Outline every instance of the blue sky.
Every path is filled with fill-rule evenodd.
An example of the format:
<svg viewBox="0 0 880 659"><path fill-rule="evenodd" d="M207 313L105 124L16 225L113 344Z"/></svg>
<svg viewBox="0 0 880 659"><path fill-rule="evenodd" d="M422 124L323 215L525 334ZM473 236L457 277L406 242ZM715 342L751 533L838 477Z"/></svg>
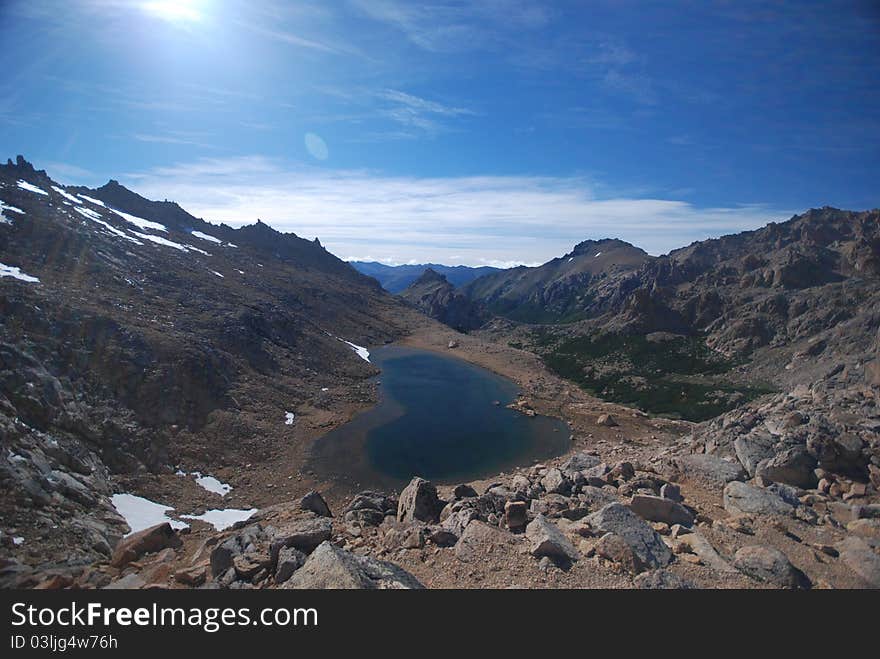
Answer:
<svg viewBox="0 0 880 659"><path fill-rule="evenodd" d="M336 255L398 262L537 263L562 254L583 238L622 237L656 254L707 237L754 227L824 204L860 210L880 206L880 11L876 2L552 2L505 0L424 3L383 0L319 2L80 0L5 0L0 3L0 35L4 48L0 95L0 139L7 158L20 152L62 182L98 185L113 177L148 197L174 199L196 215L237 225L260 218L284 230L319 239Z"/></svg>

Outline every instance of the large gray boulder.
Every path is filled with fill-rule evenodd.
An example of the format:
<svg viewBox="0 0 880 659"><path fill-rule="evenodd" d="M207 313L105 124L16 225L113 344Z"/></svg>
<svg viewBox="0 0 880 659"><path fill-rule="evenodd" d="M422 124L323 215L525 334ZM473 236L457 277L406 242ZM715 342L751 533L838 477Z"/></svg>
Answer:
<svg viewBox="0 0 880 659"><path fill-rule="evenodd" d="M746 546L736 552L733 563L734 567L749 576L757 580L774 584L781 587L794 589L803 588L809 588L809 582L803 573L793 566L785 554L774 548L763 546Z"/></svg>
<svg viewBox="0 0 880 659"><path fill-rule="evenodd" d="M734 449L738 459L750 477L754 477L759 463L772 457L774 453L773 449L775 442L770 433L753 431L753 432L737 437L734 441Z"/></svg>
<svg viewBox="0 0 880 659"><path fill-rule="evenodd" d="M765 481L782 483L808 489L816 486L817 480L814 471L817 465L816 459L808 453L804 447L794 447L780 452L772 457L759 463L754 474Z"/></svg>
<svg viewBox="0 0 880 659"><path fill-rule="evenodd" d="M571 562L578 560L580 554L556 525L548 521L544 516L540 514L526 526L525 534L530 544L530 555L541 558L545 556L558 561Z"/></svg>
<svg viewBox="0 0 880 659"><path fill-rule="evenodd" d="M394 564L367 557L358 556L335 546L328 542L323 542L313 552L303 566L296 570L281 587L287 589L420 589L424 587L414 576Z"/></svg>
<svg viewBox="0 0 880 659"><path fill-rule="evenodd" d="M880 588L880 556L873 552L870 546L864 539L854 536L849 536L837 546L842 561L871 588Z"/></svg>
<svg viewBox="0 0 880 659"><path fill-rule="evenodd" d="M307 554L312 552L315 548L323 542L330 539L332 535L332 522L326 516L296 520L274 529L271 547L271 554L274 562L281 548L294 548Z"/></svg>
<svg viewBox="0 0 880 659"><path fill-rule="evenodd" d="M541 484L547 493L565 494L569 493L571 489L571 482L558 468L551 468L541 480Z"/></svg>
<svg viewBox="0 0 880 659"><path fill-rule="evenodd" d="M668 524L681 524L685 526L693 526L694 516L681 504L671 499L654 496L637 494L633 496L632 500L629 506L631 510L644 519L657 522L664 522Z"/></svg>
<svg viewBox="0 0 880 659"><path fill-rule="evenodd" d="M428 523L434 523L439 521L439 515L445 504L438 497L436 489L430 482L415 476L400 495L397 512L397 518L399 522L408 523L415 521L420 521Z"/></svg>
<svg viewBox="0 0 880 659"><path fill-rule="evenodd" d="M510 543L514 536L512 534L478 520L470 522L456 544L454 550L456 558L466 563L483 561L487 554Z"/></svg>
<svg viewBox="0 0 880 659"><path fill-rule="evenodd" d="M681 456L674 459L674 466L678 469L679 475L688 478L692 478L712 484L718 484L723 485L729 482L740 480L745 477L745 472L739 462L732 462L711 454L694 454Z"/></svg>
<svg viewBox="0 0 880 659"><path fill-rule="evenodd" d="M591 527L604 533L612 533L624 539L631 548L644 569L653 569L662 567L670 563L673 555L657 532L646 522L625 506L619 503L611 503L586 518Z"/></svg>
<svg viewBox="0 0 880 659"><path fill-rule="evenodd" d="M723 497L724 508L730 513L737 514L791 515L795 508L775 493L765 489L749 485L745 483L735 481L728 483L724 490Z"/></svg>

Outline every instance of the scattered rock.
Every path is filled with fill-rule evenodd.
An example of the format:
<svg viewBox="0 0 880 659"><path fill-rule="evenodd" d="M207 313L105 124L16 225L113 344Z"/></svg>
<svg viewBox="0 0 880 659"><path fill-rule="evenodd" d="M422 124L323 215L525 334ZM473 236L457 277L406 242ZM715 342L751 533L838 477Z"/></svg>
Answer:
<svg viewBox="0 0 880 659"><path fill-rule="evenodd" d="M138 559L145 554L159 551L166 548L177 548L182 546L182 542L170 524L166 522L143 530L125 537L119 542L114 550L110 563L115 567L123 567L129 563Z"/></svg>
<svg viewBox="0 0 880 659"><path fill-rule="evenodd" d="M300 500L299 505L302 509L313 512L319 516L324 517L332 517L332 514L321 494L316 491L310 491Z"/></svg>
<svg viewBox="0 0 880 659"><path fill-rule="evenodd" d="M415 476L400 495L397 512L397 520L404 523L410 523L414 521L420 521L428 523L433 523L439 521L439 516L444 504L438 497L436 489L430 482Z"/></svg>
<svg viewBox="0 0 880 659"><path fill-rule="evenodd" d="M614 417L610 414L605 413L598 416L596 423L599 425L609 427L614 427L618 426L618 424Z"/></svg>
<svg viewBox="0 0 880 659"><path fill-rule="evenodd" d="M772 492L737 481L732 481L725 487L723 496L724 508L730 513L739 514L791 515L794 510L793 506L786 502L779 496Z"/></svg>
<svg viewBox="0 0 880 659"><path fill-rule="evenodd" d="M634 512L644 519L657 522L664 522L668 524L681 524L687 526L693 525L694 519L692 514L683 506L675 501L666 498L646 495L634 495L629 506Z"/></svg>
<svg viewBox="0 0 880 659"><path fill-rule="evenodd" d="M530 543L530 553L536 557L546 557L564 562L573 562L579 559L579 553L558 527L547 520L543 515L539 515L526 526L525 534Z"/></svg>
<svg viewBox="0 0 880 659"><path fill-rule="evenodd" d="M282 588L295 589L420 589L424 587L413 575L391 563L357 555L339 548L325 541L316 548L301 567L283 584Z"/></svg>
<svg viewBox="0 0 880 659"><path fill-rule="evenodd" d="M586 518L592 527L605 533L613 533L624 539L639 560L642 567L646 569L663 567L671 561L672 555L660 536L647 523L626 507L619 503L612 503Z"/></svg>
<svg viewBox="0 0 880 659"><path fill-rule="evenodd" d="M733 563L734 567L752 578L774 584L781 587L794 589L811 587L809 581L803 573L793 566L785 554L778 550L770 547L753 545L741 548L735 554Z"/></svg>

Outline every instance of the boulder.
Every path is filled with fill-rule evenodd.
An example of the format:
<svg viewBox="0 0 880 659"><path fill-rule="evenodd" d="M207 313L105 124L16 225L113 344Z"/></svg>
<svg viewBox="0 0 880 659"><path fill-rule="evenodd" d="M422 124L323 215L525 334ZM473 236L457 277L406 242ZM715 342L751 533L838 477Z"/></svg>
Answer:
<svg viewBox="0 0 880 659"><path fill-rule="evenodd" d="M442 522L441 527L458 537L463 535L468 525L474 520L482 520L484 519L476 509L470 507L461 509L452 513Z"/></svg>
<svg viewBox="0 0 880 659"><path fill-rule="evenodd" d="M526 526L528 519L528 508L526 502L522 501L508 501L505 503L504 516L504 523L510 530L521 529Z"/></svg>
<svg viewBox="0 0 880 659"><path fill-rule="evenodd" d="M319 516L324 517L332 517L331 511L320 493L316 491L310 491L300 500L299 505L301 509L313 512Z"/></svg>
<svg viewBox="0 0 880 659"><path fill-rule="evenodd" d="M681 476L703 481L712 484L718 484L723 485L729 482L740 480L745 477L745 473L741 465L710 454L694 454L676 457L673 462Z"/></svg>
<svg viewBox="0 0 880 659"><path fill-rule="evenodd" d="M260 524L254 524L243 528L228 538L212 550L210 557L211 574L215 579L232 571L235 557L242 554L256 552L268 539L265 532Z"/></svg>
<svg viewBox="0 0 880 659"><path fill-rule="evenodd" d="M410 523L414 521L420 521L428 523L433 523L439 521L439 514L445 504L438 498L436 489L430 482L415 476L400 495L397 511L397 520L404 523Z"/></svg>
<svg viewBox="0 0 880 659"><path fill-rule="evenodd" d="M724 509L733 514L791 515L794 511L794 507L785 501L778 495L768 490L737 481L732 481L725 487L723 495Z"/></svg>
<svg viewBox="0 0 880 659"><path fill-rule="evenodd" d="M295 548L291 547L285 547L280 549L277 560L277 565L275 571L275 581L277 585L286 582L293 574L297 570L304 565L307 559L307 555Z"/></svg>
<svg viewBox="0 0 880 659"><path fill-rule="evenodd" d="M541 480L541 484L547 493L565 494L569 493L571 489L571 483L558 468L551 468Z"/></svg>
<svg viewBox="0 0 880 659"><path fill-rule="evenodd" d="M557 561L570 562L578 560L580 554L557 526L547 520L543 515L539 515L526 526L525 534L530 543L530 554L538 558L546 556Z"/></svg>
<svg viewBox="0 0 880 659"><path fill-rule="evenodd" d="M307 554L312 552L315 548L323 542L330 539L332 535L332 523L328 518L322 517L308 518L292 521L274 530L271 545L272 558L274 563L281 548L295 548Z"/></svg>
<svg viewBox="0 0 880 659"><path fill-rule="evenodd" d="M477 491L469 485L465 484L460 484L455 487L453 491L453 495L454 499L459 500L464 498L468 498L477 497L478 495Z"/></svg>
<svg viewBox="0 0 880 659"><path fill-rule="evenodd" d="M412 575L394 564L367 557L358 556L335 546L325 541L316 548L301 567L294 572L281 588L290 589L420 589L424 586Z"/></svg>
<svg viewBox="0 0 880 659"><path fill-rule="evenodd" d="M871 588L880 588L880 556L873 551L870 546L864 539L850 535L836 547L843 563L859 577Z"/></svg>
<svg viewBox="0 0 880 659"><path fill-rule="evenodd" d="M605 413L598 416L596 423L599 425L607 427L614 427L618 426L616 419L610 414Z"/></svg>
<svg viewBox="0 0 880 659"><path fill-rule="evenodd" d="M648 569L663 567L672 560L672 554L658 533L646 522L628 508L619 503L611 503L586 518L589 524L595 529L605 533L613 533L624 539L640 562L640 567Z"/></svg>
<svg viewBox="0 0 880 659"><path fill-rule="evenodd" d="M785 554L774 548L763 546L746 546L736 552L733 562L734 567L749 576L757 580L767 582L785 588L797 589L810 587L809 581L803 573L793 566Z"/></svg>
<svg viewBox="0 0 880 659"><path fill-rule="evenodd" d="M734 448L736 455L749 477L754 477L759 463L772 457L774 453L773 448L775 442L772 437L767 433L761 433L753 432L748 434L737 437L734 441Z"/></svg>
<svg viewBox="0 0 880 659"><path fill-rule="evenodd" d="M683 501L683 497L681 494L680 487L672 483L666 483L660 487L660 496L662 497L679 503Z"/></svg>
<svg viewBox="0 0 880 659"><path fill-rule="evenodd" d="M470 522L456 544L454 550L456 557L463 562L477 562L485 559L486 554L494 552L498 548L508 544L513 537L510 533L489 525L478 520Z"/></svg>
<svg viewBox="0 0 880 659"><path fill-rule="evenodd" d="M571 478L571 474L595 467L601 463L601 459L597 456L586 452L580 452L571 456L560 465L560 470L565 474Z"/></svg>
<svg viewBox="0 0 880 659"><path fill-rule="evenodd" d="M817 482L814 471L817 464L816 459L808 453L804 447L794 447L783 451L766 460L760 462L755 471L755 475L765 481L787 484L807 489L815 487Z"/></svg>
<svg viewBox="0 0 880 659"><path fill-rule="evenodd" d="M177 548L182 546L182 542L170 524L166 522L151 527L124 537L115 547L111 560L111 565L120 568L140 558L145 554L159 551L168 548Z"/></svg>
<svg viewBox="0 0 880 659"><path fill-rule="evenodd" d="M679 524L692 527L694 519L692 513L679 503L667 498L638 494L633 496L632 500L628 507L644 519L657 522L664 522L668 524Z"/></svg>
<svg viewBox="0 0 880 659"><path fill-rule="evenodd" d="M598 556L614 563L631 574L638 574L643 568L641 561L636 555L629 543L622 537L614 533L606 533L595 543L594 550Z"/></svg>
<svg viewBox="0 0 880 659"><path fill-rule="evenodd" d="M643 573L635 577L633 581L634 585L640 589L692 589L696 587L693 583L665 569L659 569Z"/></svg>

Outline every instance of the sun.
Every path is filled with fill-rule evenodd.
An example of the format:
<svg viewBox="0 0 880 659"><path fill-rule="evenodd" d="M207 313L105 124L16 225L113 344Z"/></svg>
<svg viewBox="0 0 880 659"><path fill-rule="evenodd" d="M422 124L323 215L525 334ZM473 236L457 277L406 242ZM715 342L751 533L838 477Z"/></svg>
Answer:
<svg viewBox="0 0 880 659"><path fill-rule="evenodd" d="M190 23L202 21L203 15L197 6L199 3L195 0L159 0L142 3L141 7L144 11L156 17L169 22L176 23Z"/></svg>

